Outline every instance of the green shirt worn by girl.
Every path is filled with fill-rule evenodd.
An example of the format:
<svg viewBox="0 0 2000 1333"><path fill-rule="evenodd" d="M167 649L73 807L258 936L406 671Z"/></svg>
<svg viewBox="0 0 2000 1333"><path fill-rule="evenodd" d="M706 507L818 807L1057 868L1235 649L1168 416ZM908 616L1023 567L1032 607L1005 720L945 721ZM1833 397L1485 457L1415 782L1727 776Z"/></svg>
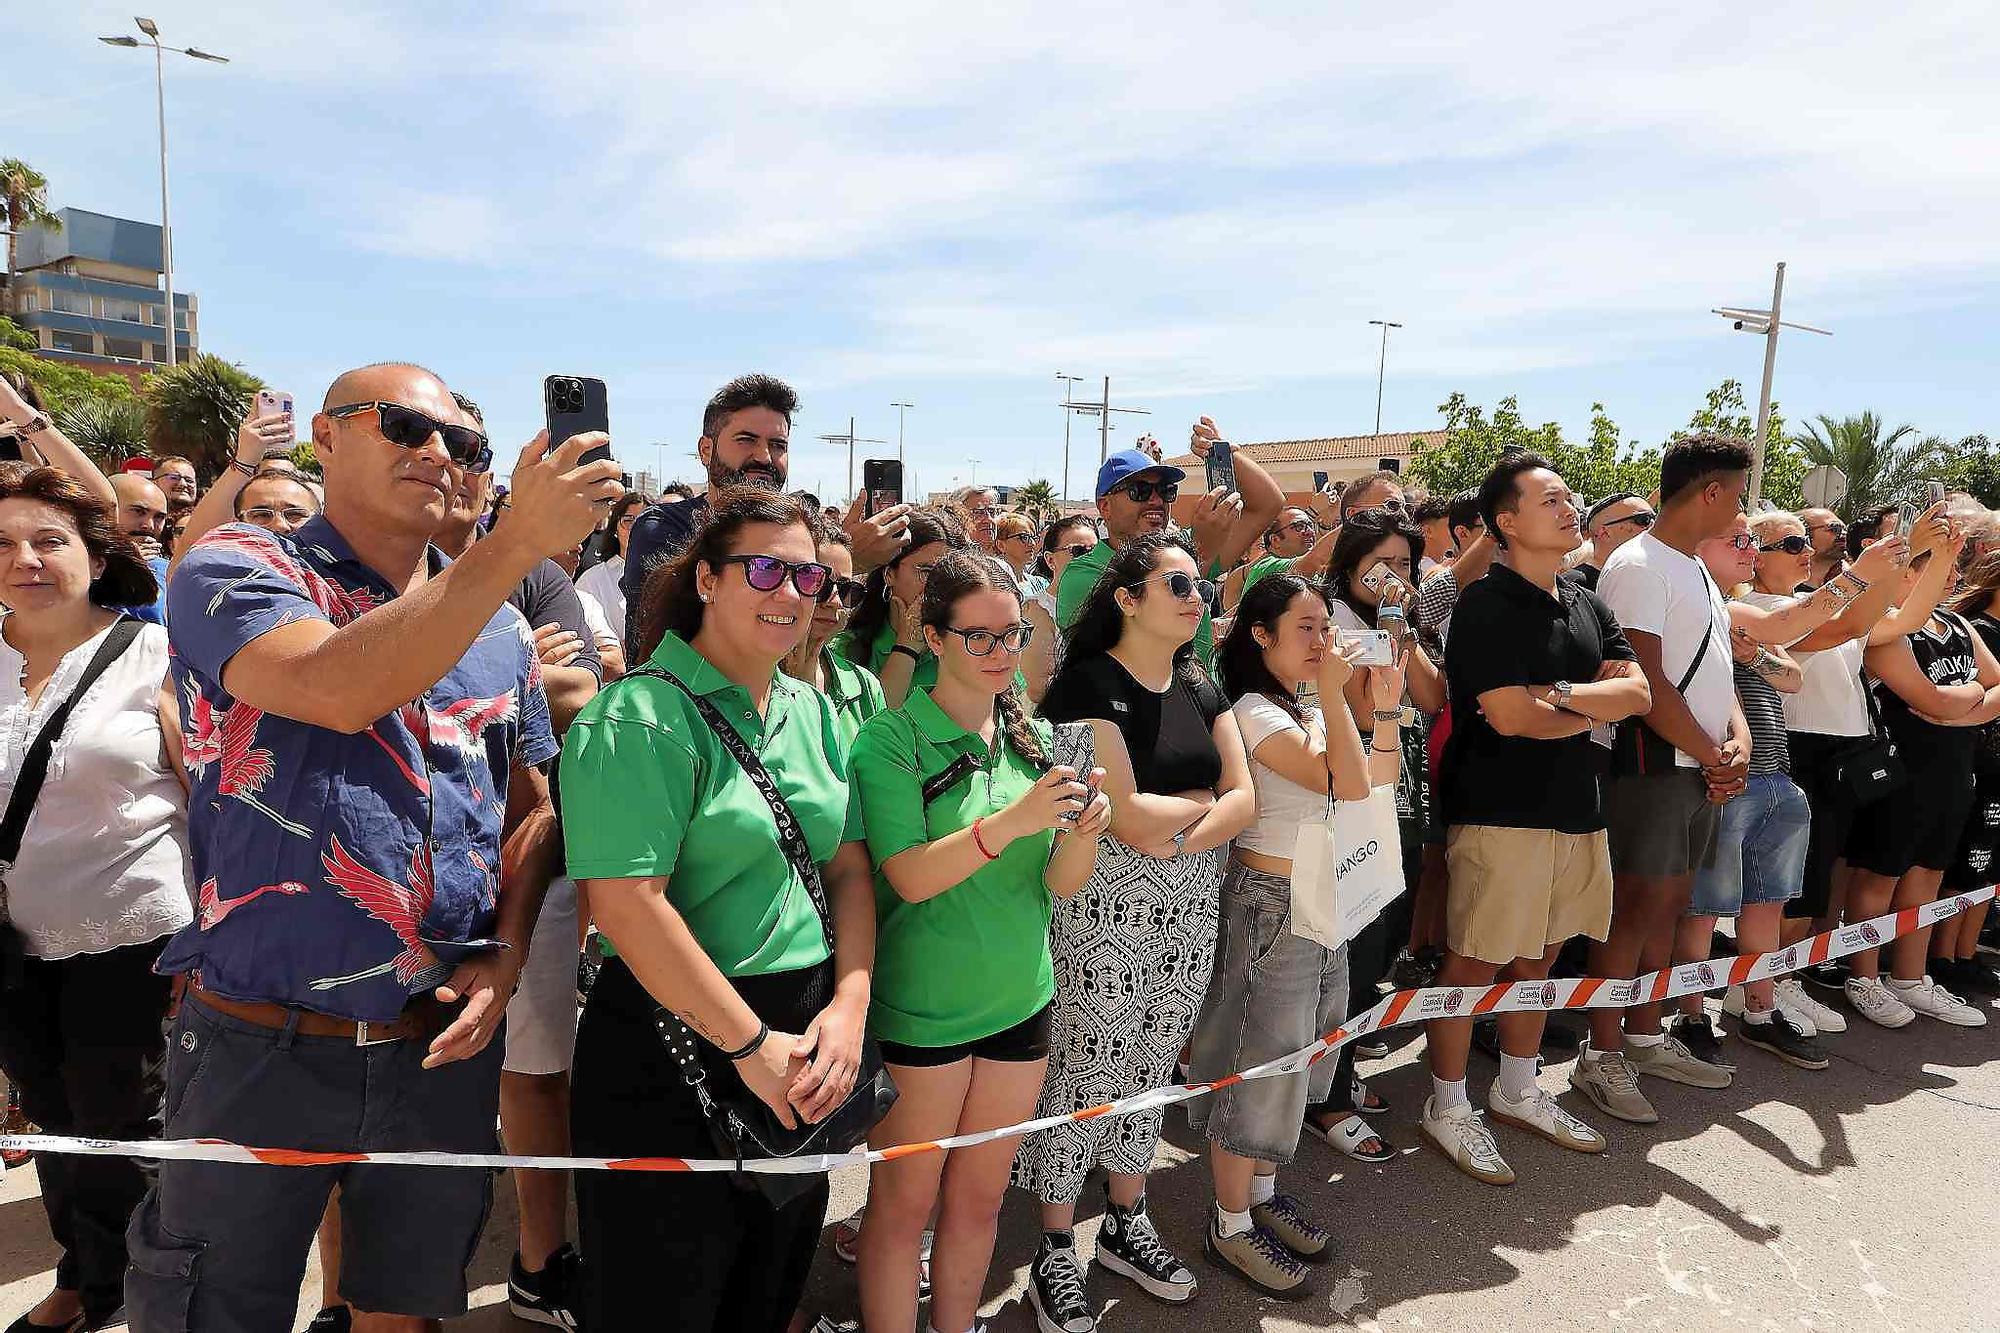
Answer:
<svg viewBox="0 0 2000 1333"><path fill-rule="evenodd" d="M833 650L830 644L821 652L821 664L825 682L823 692L833 705L836 729L841 742L842 754L851 760L853 744L865 720L884 710L886 703L881 684L875 674L853 663Z"/></svg>
<svg viewBox="0 0 2000 1333"><path fill-rule="evenodd" d="M1052 902L1044 877L1053 846L1053 830L1017 839L961 883L919 904L905 901L879 868L898 853L969 827L975 818L991 816L1029 790L1042 771L998 734L994 750L946 715L926 691L913 690L903 707L877 714L864 726L855 747L854 768L875 875L878 927L869 1029L883 1040L909 1046L942 1047L972 1042L1006 1030L1033 1016L1053 999L1054 981L1048 942ZM925 805L923 788L962 756L972 756L979 764ZM1034 722L1045 751L1053 739L1048 723Z"/></svg>
<svg viewBox="0 0 2000 1333"><path fill-rule="evenodd" d="M582 710L566 736L561 770L568 871L574 879L665 877L668 899L725 976L761 975L811 967L828 958L821 922L804 885L780 849L771 808L683 691L667 682L634 674L607 686ZM732 683L681 638L669 633L649 661L713 703L758 755L802 825L813 862L824 865L843 841L860 839L859 807L850 793L848 755L828 696L782 673L775 673L765 713L760 720L745 689Z"/></svg>

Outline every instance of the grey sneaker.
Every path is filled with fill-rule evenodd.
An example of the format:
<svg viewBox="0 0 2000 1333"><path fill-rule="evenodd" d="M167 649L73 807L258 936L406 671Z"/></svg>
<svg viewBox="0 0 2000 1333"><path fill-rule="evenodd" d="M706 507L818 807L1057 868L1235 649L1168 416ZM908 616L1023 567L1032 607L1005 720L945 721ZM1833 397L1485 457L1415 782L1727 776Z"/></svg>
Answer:
<svg viewBox="0 0 2000 1333"><path fill-rule="evenodd" d="M1300 1299L1310 1294L1305 1266L1271 1231L1259 1224L1247 1231L1230 1237L1219 1236L1215 1220L1211 1217L1204 1246L1205 1257L1213 1264L1231 1271L1262 1293L1281 1299Z"/></svg>
<svg viewBox="0 0 2000 1333"><path fill-rule="evenodd" d="M1690 1086L1708 1089L1727 1088L1733 1081L1732 1071L1697 1057L1676 1036L1668 1035L1660 1045L1640 1046L1628 1042L1624 1052L1634 1071Z"/></svg>
<svg viewBox="0 0 2000 1333"><path fill-rule="evenodd" d="M1569 1077L1572 1088L1583 1095L1606 1114L1632 1123L1651 1124L1659 1121L1657 1113L1639 1089L1634 1071L1624 1052L1609 1052L1593 1055L1589 1054L1586 1042L1571 1070Z"/></svg>
<svg viewBox="0 0 2000 1333"><path fill-rule="evenodd" d="M1293 1196L1278 1192L1270 1200L1253 1206L1250 1211L1255 1225L1268 1231L1289 1251L1299 1259L1308 1263L1325 1263L1333 1258L1333 1239L1330 1233L1311 1219Z"/></svg>

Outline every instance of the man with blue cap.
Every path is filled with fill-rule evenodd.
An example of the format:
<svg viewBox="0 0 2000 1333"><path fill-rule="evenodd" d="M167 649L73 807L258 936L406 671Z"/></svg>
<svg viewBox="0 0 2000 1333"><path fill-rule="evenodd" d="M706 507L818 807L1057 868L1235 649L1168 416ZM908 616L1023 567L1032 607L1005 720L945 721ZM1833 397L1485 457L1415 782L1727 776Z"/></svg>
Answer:
<svg viewBox="0 0 2000 1333"><path fill-rule="evenodd" d="M1107 540L1069 562L1057 590L1057 624L1066 633L1115 551L1131 540L1170 526L1171 510L1187 473L1135 448L1110 455L1099 468L1095 495ZM1200 499L1190 523L1198 563L1211 579L1234 567L1282 508L1285 496L1276 482L1240 449L1232 454L1238 490L1214 489ZM1203 461L1220 434L1211 418L1203 416L1192 429L1191 449ZM1206 664L1213 652L1213 632L1206 608L1194 642L1198 659Z"/></svg>

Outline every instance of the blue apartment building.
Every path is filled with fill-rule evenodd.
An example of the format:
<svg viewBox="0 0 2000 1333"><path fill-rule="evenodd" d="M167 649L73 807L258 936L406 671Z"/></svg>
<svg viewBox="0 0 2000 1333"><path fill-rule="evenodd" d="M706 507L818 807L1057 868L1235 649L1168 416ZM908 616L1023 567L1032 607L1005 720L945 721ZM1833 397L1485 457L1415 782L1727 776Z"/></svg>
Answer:
<svg viewBox="0 0 2000 1333"><path fill-rule="evenodd" d="M25 227L19 241L12 318L39 340L41 355L103 372L119 372L127 375L166 364L166 324L162 275L162 231L158 225L71 208L59 209L60 227ZM184 360L198 349L198 303L192 295L178 291L174 294L177 359Z"/></svg>

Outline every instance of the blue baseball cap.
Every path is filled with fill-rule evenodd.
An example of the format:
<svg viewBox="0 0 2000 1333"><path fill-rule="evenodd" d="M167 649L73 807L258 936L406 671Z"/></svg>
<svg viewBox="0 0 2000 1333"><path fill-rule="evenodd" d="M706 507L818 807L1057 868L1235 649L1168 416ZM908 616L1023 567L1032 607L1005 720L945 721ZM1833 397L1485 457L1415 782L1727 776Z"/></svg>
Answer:
<svg viewBox="0 0 2000 1333"><path fill-rule="evenodd" d="M1150 454L1132 448L1109 455L1101 466L1098 474L1095 495L1100 499L1127 480L1143 473L1158 473L1163 481L1179 482L1185 480L1186 473L1180 468L1157 461Z"/></svg>

